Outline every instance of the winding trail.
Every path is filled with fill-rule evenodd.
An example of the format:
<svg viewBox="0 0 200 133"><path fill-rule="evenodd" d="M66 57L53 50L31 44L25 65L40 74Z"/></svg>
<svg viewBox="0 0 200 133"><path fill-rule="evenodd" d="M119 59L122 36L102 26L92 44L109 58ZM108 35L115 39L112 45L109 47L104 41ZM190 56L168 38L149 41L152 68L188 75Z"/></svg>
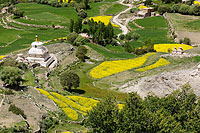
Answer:
<svg viewBox="0 0 200 133"><path fill-rule="evenodd" d="M129 31L126 25L128 24L128 22L133 18L127 18L124 24L122 24L120 23L118 18L121 14L125 13L131 9L132 7L133 9L133 5L131 4L126 4L122 3L125 1L123 0L119 0L118 3L125 6L128 6L128 8L123 11L119 13L115 16L112 18L111 22L117 25L119 25L121 30L122 30L122 34L127 34Z"/></svg>

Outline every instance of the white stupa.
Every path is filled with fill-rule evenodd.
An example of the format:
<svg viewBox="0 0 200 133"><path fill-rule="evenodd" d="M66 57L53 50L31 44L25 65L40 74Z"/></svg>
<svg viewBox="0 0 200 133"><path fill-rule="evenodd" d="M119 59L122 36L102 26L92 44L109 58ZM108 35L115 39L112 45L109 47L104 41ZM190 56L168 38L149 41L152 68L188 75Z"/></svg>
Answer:
<svg viewBox="0 0 200 133"><path fill-rule="evenodd" d="M48 67L52 64L55 64L55 60L56 62L57 60L54 55L50 54L49 54L48 50L44 45L43 47L43 43L38 41L38 37L36 34L36 41L31 43L32 47L28 52L28 57L26 59L31 63L38 63L42 66L44 67Z"/></svg>

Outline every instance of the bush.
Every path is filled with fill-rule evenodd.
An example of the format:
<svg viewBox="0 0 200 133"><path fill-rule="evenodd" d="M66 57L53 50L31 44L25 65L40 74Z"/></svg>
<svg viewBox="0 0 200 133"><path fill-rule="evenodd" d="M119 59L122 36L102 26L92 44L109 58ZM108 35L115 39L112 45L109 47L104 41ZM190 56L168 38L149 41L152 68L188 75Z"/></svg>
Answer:
<svg viewBox="0 0 200 133"><path fill-rule="evenodd" d="M163 15L163 14L167 12L171 12L171 11L170 7L161 5L162 6L159 6L158 10L159 14Z"/></svg>
<svg viewBox="0 0 200 133"><path fill-rule="evenodd" d="M134 32L132 35L133 40L136 41L140 38L140 35L139 34Z"/></svg>
<svg viewBox="0 0 200 133"><path fill-rule="evenodd" d="M16 18L19 18L24 16L24 11L22 11L18 9L14 11L13 10L13 14L14 14Z"/></svg>
<svg viewBox="0 0 200 133"><path fill-rule="evenodd" d="M183 43L189 45L191 45L191 42L189 38L184 38Z"/></svg>
<svg viewBox="0 0 200 133"><path fill-rule="evenodd" d="M21 115L24 119L26 119L26 115L25 115L23 110L15 106L15 104L11 104L9 108L9 112L10 111L15 114L17 115Z"/></svg>
<svg viewBox="0 0 200 133"><path fill-rule="evenodd" d="M175 4L171 7L171 11L174 13L178 13L179 11L179 9L181 5L179 4Z"/></svg>
<svg viewBox="0 0 200 133"><path fill-rule="evenodd" d="M73 32L67 36L67 39L72 45L78 36L78 34L74 32Z"/></svg>
<svg viewBox="0 0 200 133"><path fill-rule="evenodd" d="M179 9L179 12L186 15L189 14L190 6L185 4L182 4Z"/></svg>
<svg viewBox="0 0 200 133"><path fill-rule="evenodd" d="M87 17L87 13L83 10L82 10L78 13L78 17L79 16L82 18L86 18Z"/></svg>
<svg viewBox="0 0 200 133"><path fill-rule="evenodd" d="M119 40L124 40L125 39L125 35L124 34L120 34L119 38L121 39Z"/></svg>
<svg viewBox="0 0 200 133"><path fill-rule="evenodd" d="M76 55L81 61L85 62L85 57L87 52L87 48L84 46L79 46L77 50Z"/></svg>
<svg viewBox="0 0 200 133"><path fill-rule="evenodd" d="M138 11L138 8L132 8L131 10L130 8L130 13L134 13L134 12Z"/></svg>
<svg viewBox="0 0 200 133"><path fill-rule="evenodd" d="M194 15L200 15L200 5L196 5L193 7L193 11Z"/></svg>

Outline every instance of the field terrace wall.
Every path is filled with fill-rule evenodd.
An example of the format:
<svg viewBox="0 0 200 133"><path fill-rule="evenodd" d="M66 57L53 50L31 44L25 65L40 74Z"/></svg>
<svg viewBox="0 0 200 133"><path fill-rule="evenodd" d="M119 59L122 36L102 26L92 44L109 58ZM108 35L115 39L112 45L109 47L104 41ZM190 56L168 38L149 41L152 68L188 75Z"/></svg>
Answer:
<svg viewBox="0 0 200 133"><path fill-rule="evenodd" d="M178 34L177 33L170 19L168 18L167 13L164 13L163 16L167 21L169 29L168 34L169 37L173 39L174 39L175 42L178 42L177 37Z"/></svg>

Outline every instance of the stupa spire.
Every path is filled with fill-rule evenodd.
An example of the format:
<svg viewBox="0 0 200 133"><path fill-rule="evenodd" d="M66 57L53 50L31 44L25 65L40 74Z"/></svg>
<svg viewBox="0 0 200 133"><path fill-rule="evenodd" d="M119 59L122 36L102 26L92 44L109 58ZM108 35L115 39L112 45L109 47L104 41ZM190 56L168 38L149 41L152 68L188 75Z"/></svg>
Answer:
<svg viewBox="0 0 200 133"><path fill-rule="evenodd" d="M38 42L38 35L36 33L36 42Z"/></svg>

